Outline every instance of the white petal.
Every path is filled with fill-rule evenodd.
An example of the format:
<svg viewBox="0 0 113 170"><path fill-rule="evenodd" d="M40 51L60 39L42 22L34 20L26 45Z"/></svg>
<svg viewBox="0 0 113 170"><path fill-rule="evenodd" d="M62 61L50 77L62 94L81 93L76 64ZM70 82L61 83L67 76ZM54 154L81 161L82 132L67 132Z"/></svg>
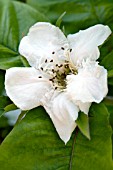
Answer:
<svg viewBox="0 0 113 170"><path fill-rule="evenodd" d="M11 68L6 71L5 82L6 93L15 104L16 105L23 110L28 110L38 106L41 105L40 99L46 94L46 92L50 90L50 87L49 80L48 80L41 75L41 73L33 68ZM39 76L42 76L42 78L39 78Z"/></svg>
<svg viewBox="0 0 113 170"><path fill-rule="evenodd" d="M36 68L37 66L38 61L39 63L40 57L40 53L39 49L38 51L33 47L32 42L31 44L28 38L28 36L24 36L26 37L23 37L21 41L19 46L19 50L20 54L24 56L28 61L30 65Z"/></svg>
<svg viewBox="0 0 113 170"><path fill-rule="evenodd" d="M46 59L50 60L52 59L61 60L65 60L65 52L68 50L69 46L67 39L64 35L62 31L57 27L49 23L43 22L38 22L33 26L31 27L27 36L22 39L20 43L19 50L20 54L24 56L27 59L31 66L35 67L36 69L41 63L43 58L43 63ZM63 51L61 48L62 46L64 49Z"/></svg>
<svg viewBox="0 0 113 170"><path fill-rule="evenodd" d="M84 60L88 58L92 60L95 60L99 58L99 51L98 46L104 43L104 42L111 33L110 27L99 24L94 26L93 26L85 30L79 31L79 32L75 34L71 34L67 37L70 44L70 46L72 49L71 55L71 59L75 65L78 64L79 64Z"/></svg>
<svg viewBox="0 0 113 170"><path fill-rule="evenodd" d="M77 106L71 101L68 98L65 94L65 93L61 92L63 93L61 93L57 96L50 102L44 105L44 106L46 110L50 116L57 131L61 139L66 143L68 142L70 138L72 133L76 126L75 120L76 120L78 116L78 112L79 110Z"/></svg>
<svg viewBox="0 0 113 170"><path fill-rule="evenodd" d="M91 103L90 102L86 102L84 103L80 101L76 101L75 103L77 107L78 106L80 110L86 114L88 114L90 106L91 106Z"/></svg>
<svg viewBox="0 0 113 170"><path fill-rule="evenodd" d="M101 102L106 95L108 91L107 84L107 72L105 68L104 70L104 67L98 65L98 63L94 62L88 64L84 64L84 67L78 70L78 74L76 75L68 75L67 78L67 88L66 90L68 94L72 99L72 100L76 101L80 101L84 103L90 102L94 102L98 103Z"/></svg>

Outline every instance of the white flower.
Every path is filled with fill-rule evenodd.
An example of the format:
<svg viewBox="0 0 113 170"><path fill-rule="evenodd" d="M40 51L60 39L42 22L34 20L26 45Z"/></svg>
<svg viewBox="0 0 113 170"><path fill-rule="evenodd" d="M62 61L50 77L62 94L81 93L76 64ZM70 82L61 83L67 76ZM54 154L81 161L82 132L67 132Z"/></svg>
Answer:
<svg viewBox="0 0 113 170"><path fill-rule="evenodd" d="M98 65L96 61L99 57L99 51L98 46L102 44L107 38L111 33L111 31L108 26L100 25L100 24L79 32L75 34L69 35L66 38L59 28L54 26L49 23L39 22L30 28L28 35L23 38L20 43L19 50L20 54L24 56L28 61L31 67L27 68L11 68L6 71L5 86L7 94L16 105L23 110L28 110L36 107L42 105L46 110L52 120L57 131L60 137L65 143L69 140L72 133L76 126L75 120L77 119L79 110L80 110L88 114L89 108L92 102L100 103L106 95L108 91L107 86L107 71L103 67Z"/></svg>

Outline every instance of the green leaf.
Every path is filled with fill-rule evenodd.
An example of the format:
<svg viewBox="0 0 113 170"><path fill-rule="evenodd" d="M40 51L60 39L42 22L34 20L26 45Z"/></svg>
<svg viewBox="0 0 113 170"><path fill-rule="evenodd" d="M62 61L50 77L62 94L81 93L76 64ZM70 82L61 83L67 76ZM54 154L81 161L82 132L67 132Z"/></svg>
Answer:
<svg viewBox="0 0 113 170"><path fill-rule="evenodd" d="M100 63L101 65L105 67L108 71L108 83L109 85L113 85L113 49L109 54L104 57Z"/></svg>
<svg viewBox="0 0 113 170"><path fill-rule="evenodd" d="M22 62L25 67L30 67L29 63L28 62L25 57L21 56L20 57L20 58Z"/></svg>
<svg viewBox="0 0 113 170"><path fill-rule="evenodd" d="M11 100L6 96L0 96L0 119L4 114L5 112L4 108L11 103Z"/></svg>
<svg viewBox="0 0 113 170"><path fill-rule="evenodd" d="M3 95L4 91L4 85L5 73L4 71L0 70L0 95Z"/></svg>
<svg viewBox="0 0 113 170"><path fill-rule="evenodd" d="M89 124L89 119L87 115L82 112L80 112L79 115L78 120L77 118L76 122L78 126L78 127L83 134L84 135L89 139L90 139L90 135Z"/></svg>
<svg viewBox="0 0 113 170"><path fill-rule="evenodd" d="M112 0L106 1L108 0L94 0L96 1L90 0L69 0L71 1L63 0L62 1L56 0L53 1L49 0L27 0L27 3L33 7L37 10L44 13L50 20L53 24L55 24L59 16L65 11L66 11L66 14L64 18L63 19L62 25L65 27L65 32L63 31L65 34L75 33L79 31L80 30L86 29L91 26L97 24L101 24L108 25L113 32L113 4ZM101 61L106 55L112 51L113 47L113 35L112 33L108 41L102 46L99 60Z"/></svg>
<svg viewBox="0 0 113 170"><path fill-rule="evenodd" d="M62 19L66 13L65 11L57 20L55 25L60 28L60 27L62 20Z"/></svg>
<svg viewBox="0 0 113 170"><path fill-rule="evenodd" d="M108 84L113 86L113 78L109 78L108 80Z"/></svg>
<svg viewBox="0 0 113 170"><path fill-rule="evenodd" d="M20 122L23 118L24 116L25 118L25 114L26 115L28 111L21 111L20 115L19 115L17 120L15 124L15 127L19 122L20 124Z"/></svg>
<svg viewBox="0 0 113 170"><path fill-rule="evenodd" d="M108 78L113 77L113 70L109 70L111 71L108 71Z"/></svg>
<svg viewBox="0 0 113 170"><path fill-rule="evenodd" d="M102 44L102 48L98 48L100 49L100 56L98 60L101 62L106 56L112 52L113 46L113 34L111 34L106 41ZM113 30L112 28L111 30Z"/></svg>
<svg viewBox="0 0 113 170"><path fill-rule="evenodd" d="M108 71L108 84L112 85L113 87L113 50L107 55L106 55L100 63L101 65L105 67Z"/></svg>
<svg viewBox="0 0 113 170"><path fill-rule="evenodd" d="M28 5L17 1L5 0L0 0L0 69L7 69L11 67L16 67L16 66L20 67L24 65L26 61L21 59L23 58L19 55L18 51L18 47L19 43L22 38L22 37L26 35L30 27L35 23L39 21L47 21L47 20L44 16L44 15L37 11L33 8Z"/></svg>
<svg viewBox="0 0 113 170"><path fill-rule="evenodd" d="M110 114L110 119L109 117L110 121L110 124L112 128L112 133L113 131L113 102L112 105L107 105L108 110ZM112 147L113 145L113 132L112 134ZM112 148L112 156L113 154L113 146Z"/></svg>
<svg viewBox="0 0 113 170"><path fill-rule="evenodd" d="M18 53L2 45L0 45L0 69L4 69L3 70L7 69L11 67L17 66L20 67L18 66L23 66L22 61L21 63L20 57Z"/></svg>
<svg viewBox="0 0 113 170"><path fill-rule="evenodd" d="M8 105L4 108L5 113L6 112L7 112L18 109L16 105L12 104L10 104Z"/></svg>
<svg viewBox="0 0 113 170"><path fill-rule="evenodd" d="M109 114L105 106L101 103L100 105L95 104L91 107L90 112L90 116L89 120L90 124L91 140L89 140L79 131L76 137L74 132L70 140L66 145L62 142L57 133L48 115L44 110L44 109L40 107L32 110L28 112L26 116L21 122L16 125L12 131L3 142L0 148L0 168L4 170L21 170L19 169L26 170L57 170L55 169L64 170L112 170L113 168L112 153L111 128L109 125Z"/></svg>
<svg viewBox="0 0 113 170"><path fill-rule="evenodd" d="M105 104L109 106L109 105L112 106L113 106L113 97L111 96L107 96L103 101Z"/></svg>
<svg viewBox="0 0 113 170"><path fill-rule="evenodd" d="M102 65L108 70L113 70L113 49L109 54L105 56L101 62L101 66Z"/></svg>
<svg viewBox="0 0 113 170"><path fill-rule="evenodd" d="M0 109L0 119L4 113L4 109Z"/></svg>
<svg viewBox="0 0 113 170"><path fill-rule="evenodd" d="M44 13L51 21L51 22L55 24L59 16L65 11L66 11L66 14L63 20L63 25L64 25L66 29L66 33L72 33L76 32L81 29L85 29L90 26L100 23L102 24L109 25L112 29L113 27L113 4L112 0L106 1L108 0L94 0L96 1L90 0L69 0L63 0L61 1L57 0L51 1L53 0L27 0L27 3L36 9Z"/></svg>
<svg viewBox="0 0 113 170"><path fill-rule="evenodd" d="M6 96L0 96L0 109L4 109L4 107L5 107L11 103L11 100Z"/></svg>

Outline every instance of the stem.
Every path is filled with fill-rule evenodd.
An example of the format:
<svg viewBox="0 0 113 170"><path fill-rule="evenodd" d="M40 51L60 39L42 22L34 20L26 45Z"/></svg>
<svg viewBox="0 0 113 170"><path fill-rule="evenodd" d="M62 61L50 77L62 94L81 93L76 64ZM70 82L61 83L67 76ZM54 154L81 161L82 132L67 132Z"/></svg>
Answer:
<svg viewBox="0 0 113 170"><path fill-rule="evenodd" d="M21 121L24 116L24 114L25 116L28 111L22 111L17 120L14 126L14 127Z"/></svg>
<svg viewBox="0 0 113 170"><path fill-rule="evenodd" d="M109 105L113 105L113 96L106 96L104 100L105 104Z"/></svg>
<svg viewBox="0 0 113 170"><path fill-rule="evenodd" d="M69 170L73 169L72 168L72 164L74 152L74 147L76 142L76 138L79 130L78 127L76 127L74 139L72 146L71 156L70 159Z"/></svg>
<svg viewBox="0 0 113 170"><path fill-rule="evenodd" d="M22 62L25 67L29 67L29 64L27 60L22 56L20 56L20 58Z"/></svg>
<svg viewBox="0 0 113 170"><path fill-rule="evenodd" d="M60 27L62 20L62 19L66 13L66 11L62 14L61 15L57 20L55 25L60 28Z"/></svg>

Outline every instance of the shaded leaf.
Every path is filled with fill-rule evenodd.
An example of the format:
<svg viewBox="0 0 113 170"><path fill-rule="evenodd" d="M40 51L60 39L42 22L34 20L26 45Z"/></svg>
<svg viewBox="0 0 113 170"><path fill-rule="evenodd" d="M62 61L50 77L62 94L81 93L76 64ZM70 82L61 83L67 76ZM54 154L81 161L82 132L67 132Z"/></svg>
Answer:
<svg viewBox="0 0 113 170"><path fill-rule="evenodd" d="M102 65L108 70L113 70L113 49L109 54L105 56L101 62L101 66Z"/></svg>
<svg viewBox="0 0 113 170"><path fill-rule="evenodd" d="M39 21L47 21L43 14L40 13L31 7L26 4L16 1L5 0L0 0L0 69L7 69L11 67L17 66L19 67L24 65L25 64L25 60L23 61L21 57L18 53L18 47L19 43L22 38L22 37L26 35L30 27L35 23Z"/></svg>
<svg viewBox="0 0 113 170"><path fill-rule="evenodd" d="M11 103L12 103L10 99L6 96L0 96L0 109L4 109L4 107L5 107Z"/></svg>
<svg viewBox="0 0 113 170"><path fill-rule="evenodd" d="M3 142L0 148L0 165L1 169L6 170L21 170L19 169L26 170L30 170L34 169L39 170L50 170L48 169L57 170L55 169L64 170L68 170L70 166L73 168L69 170L74 170L76 169L79 170L113 170L112 152L111 129L109 125L109 115L106 108L103 104L95 104L91 107L89 121L90 123L91 139L90 141L84 136L79 131L76 137L76 141L74 144L75 136L75 131L70 140L66 146L60 139L49 117L42 107L37 108L32 110L28 112L25 118L18 124L15 127L12 131Z"/></svg>
<svg viewBox="0 0 113 170"><path fill-rule="evenodd" d="M5 73L4 71L0 70L0 95L3 95L4 91L4 85Z"/></svg>
<svg viewBox="0 0 113 170"><path fill-rule="evenodd" d="M6 112L7 112L18 109L16 105L12 104L10 104L8 105L4 108L5 113Z"/></svg>
<svg viewBox="0 0 113 170"><path fill-rule="evenodd" d="M87 115L82 112L80 112L79 115L78 120L77 118L76 122L78 126L78 127L83 134L84 135L89 139L90 139L90 135L89 124L89 119Z"/></svg>
<svg viewBox="0 0 113 170"><path fill-rule="evenodd" d="M91 26L97 24L101 24L108 25L113 32L113 2L112 0L106 1L108 0L102 0L104 1L98 0L93 1L91 0L69 0L71 1L65 0L60 1L58 0L53 0L55 1L47 0L49 1L43 0L27 0L27 3L36 9L44 13L50 20L53 24L55 24L59 16L65 11L66 11L66 15L63 17L63 21L62 24L65 28L65 34L75 33L79 31L80 30L86 29ZM101 61L106 55L112 51L113 47L113 35L112 33L108 41L106 42L101 49L101 53L99 60ZM111 65L113 65L112 62Z"/></svg>
<svg viewBox="0 0 113 170"><path fill-rule="evenodd" d="M23 66L22 61L21 63L20 57L18 53L2 45L0 45L0 69L5 69L3 70L10 68L10 67L19 66L17 67L22 66Z"/></svg>
<svg viewBox="0 0 113 170"><path fill-rule="evenodd" d="M81 29L85 29L90 26L100 23L102 24L109 25L112 29L113 27L113 4L112 0L106 1L108 0L102 0L104 1L98 0L93 1L85 0L63 0L61 1L57 0L51 1L53 0L27 0L27 3L32 6L36 9L44 13L51 21L51 22L55 24L59 16L65 11L66 11L66 14L63 19L63 25L65 26L66 30L67 33L71 33L76 32Z"/></svg>
<svg viewBox="0 0 113 170"><path fill-rule="evenodd" d="M0 119L4 113L4 109L0 109Z"/></svg>
<svg viewBox="0 0 113 170"><path fill-rule="evenodd" d="M110 77L108 78L113 77L113 70L109 70L111 71L108 71L108 77Z"/></svg>
<svg viewBox="0 0 113 170"><path fill-rule="evenodd" d="M108 82L110 86L111 84L113 87L113 78L108 78Z"/></svg>
<svg viewBox="0 0 113 170"><path fill-rule="evenodd" d="M64 12L57 20L55 25L60 28L61 22L62 22L62 18L65 16L66 12Z"/></svg>

